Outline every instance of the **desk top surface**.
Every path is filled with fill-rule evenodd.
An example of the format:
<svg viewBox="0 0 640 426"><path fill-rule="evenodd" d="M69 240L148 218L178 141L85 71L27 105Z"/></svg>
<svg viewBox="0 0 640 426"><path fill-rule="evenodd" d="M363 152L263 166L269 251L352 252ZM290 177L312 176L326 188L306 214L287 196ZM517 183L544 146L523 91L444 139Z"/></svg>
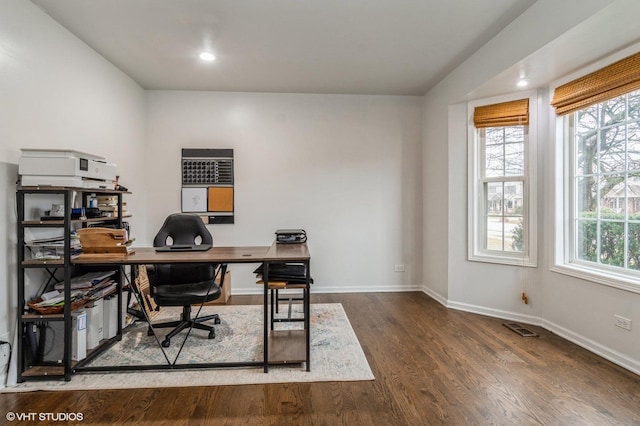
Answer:
<svg viewBox="0 0 640 426"><path fill-rule="evenodd" d="M307 243L297 244L273 244L269 246L213 247L207 251L171 252L158 252L152 247L134 247L135 252L125 256L120 255L86 254L72 260L74 264L151 264L176 263L254 263L268 261L305 261L310 259Z"/></svg>

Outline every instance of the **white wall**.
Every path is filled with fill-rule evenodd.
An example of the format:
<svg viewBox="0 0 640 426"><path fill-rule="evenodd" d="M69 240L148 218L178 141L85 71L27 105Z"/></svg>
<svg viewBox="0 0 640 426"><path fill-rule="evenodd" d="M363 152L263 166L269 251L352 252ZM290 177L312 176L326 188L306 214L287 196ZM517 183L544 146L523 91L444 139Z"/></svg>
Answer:
<svg viewBox="0 0 640 426"><path fill-rule="evenodd" d="M181 148L233 148L235 164L235 225L209 225L216 245L270 245L278 228L302 228L307 231L312 258L312 274L315 281L314 292L379 291L419 289L422 281L421 224L422 186L421 167L422 97L239 93L149 91L147 95L148 111L147 185L149 206L147 232L151 240L167 214L180 210L180 168ZM251 268L234 265L232 269L232 294L256 292L255 277L250 274ZM394 264L405 264L405 273L394 272Z"/></svg>
<svg viewBox="0 0 640 426"><path fill-rule="evenodd" d="M12 341L16 331L16 223L15 194L20 148L46 148L73 149L100 155L117 164L122 184L129 187L137 195L128 197L129 209L138 216L130 221L134 230L142 231L146 209L142 176L144 171L139 165L144 152L145 122L144 92L137 84L58 24L30 2L21 0L2 0L0 5L0 209L7 219L0 222L2 245L0 249L0 292L3 296L0 303L0 339Z"/></svg>
<svg viewBox="0 0 640 426"><path fill-rule="evenodd" d="M550 272L553 232L549 212L553 207L553 184L550 178L551 147L547 87L539 86L538 122L539 148L538 186L539 214L538 224L539 262L536 269L467 261L467 207L467 118L465 104L490 80L504 75L507 69L517 69L521 62L534 63L537 54L550 44L567 47L584 62L571 64L573 71L603 56L603 52L619 49L640 38L640 31L633 24L621 31L619 16L639 16L640 3L626 0L608 1L555 1L539 0L513 23L448 76L425 96L424 180L425 194L424 262L425 291L449 307L541 325L634 371L640 372L640 330L624 331L613 326L613 313L637 320L640 295ZM526 305L521 302L522 285L526 285L530 303ZM555 68L562 60L537 63L538 67ZM594 43L583 37L578 40L573 36L578 33L592 35ZM513 93L518 89L502 80L502 87ZM438 251L441 241L447 241L446 254ZM444 186L432 184L445 179L448 183ZM607 43L602 40L608 34L614 34ZM488 93L484 90L485 95L502 95L506 93ZM438 226L446 221L449 227ZM447 211L440 210L446 204Z"/></svg>
<svg viewBox="0 0 640 426"><path fill-rule="evenodd" d="M423 184L425 189L424 202L424 231L423 238L425 291L442 303L456 295L454 299L464 303L481 303L474 297L487 298L488 304L511 308L515 289L508 294L502 291L486 292L484 286L476 284L486 277L507 285L514 280L514 272L499 268L487 269L487 265L481 265L479 271L474 270L475 266L466 262L466 178L461 174L466 173L466 130L456 130L457 126L466 125L466 118L461 103L470 100L467 96L484 83L553 40L582 20L609 4L612 0L575 0L559 2L552 0L538 0L511 24L435 86L425 97L424 112ZM492 93L493 97L505 93ZM457 274L455 278L450 277L450 273Z"/></svg>
<svg viewBox="0 0 640 426"><path fill-rule="evenodd" d="M451 307L539 323L634 370L640 362L637 326L631 333L611 328L611 314L618 313L640 323L638 295L550 272L551 220L545 210L550 204L549 159L548 145L541 146L540 184L539 268L520 268L466 261L466 102L478 87L546 46L562 39L567 31L603 11L615 15L640 6L631 0L538 0L529 10L446 78L424 98L405 97L151 91L147 93L32 4L21 0L2 0L0 9L0 204L8 219L0 223L0 235L7 244L0 246L0 293L7 296L0 305L0 339L12 340L16 316L15 183L20 148L69 148L99 154L118 164L122 183L134 192L127 200L134 217L131 221L139 245L148 245L166 215L180 209L180 148L234 148L236 165L236 225L211 225L217 245L269 244L277 227L302 227L308 230L316 292L412 290L424 283L425 291ZM256 292L250 267L238 267L233 278L234 294ZM519 294L525 281L532 304L522 305ZM611 21L610 28L599 26L602 33L620 32ZM394 264L406 264L406 273L394 273ZM597 57L584 55L584 64Z"/></svg>

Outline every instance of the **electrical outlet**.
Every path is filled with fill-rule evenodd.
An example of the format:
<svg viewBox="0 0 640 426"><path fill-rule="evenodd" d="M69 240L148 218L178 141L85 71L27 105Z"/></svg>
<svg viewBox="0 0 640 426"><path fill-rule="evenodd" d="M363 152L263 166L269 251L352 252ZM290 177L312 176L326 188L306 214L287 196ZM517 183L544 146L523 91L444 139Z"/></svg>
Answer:
<svg viewBox="0 0 640 426"><path fill-rule="evenodd" d="M397 264L399 265L395 265L394 270L396 272L404 272L405 270L405 265L401 264Z"/></svg>
<svg viewBox="0 0 640 426"><path fill-rule="evenodd" d="M614 315L614 325L616 326L630 331L631 329L632 322L630 319L622 317L618 315Z"/></svg>

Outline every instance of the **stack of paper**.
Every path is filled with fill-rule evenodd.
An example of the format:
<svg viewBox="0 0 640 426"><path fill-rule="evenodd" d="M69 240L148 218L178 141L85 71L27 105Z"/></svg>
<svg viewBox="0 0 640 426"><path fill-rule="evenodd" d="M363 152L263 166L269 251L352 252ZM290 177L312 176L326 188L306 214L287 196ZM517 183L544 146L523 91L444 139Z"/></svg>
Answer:
<svg viewBox="0 0 640 426"><path fill-rule="evenodd" d="M24 243L29 248L34 259L43 260L61 259L64 255L64 237L62 236L49 238L35 239ZM71 256L75 256L81 252L81 246L77 235L75 232L71 234L70 249Z"/></svg>
<svg viewBox="0 0 640 426"><path fill-rule="evenodd" d="M110 217L117 217L118 213L118 195L105 195L103 196L97 196L97 207L101 212L103 216ZM126 202L122 202L122 212L123 216L127 214L126 207Z"/></svg>
<svg viewBox="0 0 640 426"><path fill-rule="evenodd" d="M70 289L89 289L99 284L116 273L116 269L111 271L90 272L83 275L72 278L70 282ZM60 282L55 285L55 289L60 290L64 290L64 282Z"/></svg>
<svg viewBox="0 0 640 426"><path fill-rule="evenodd" d="M60 294L56 296L48 298L49 299L33 304L40 307L47 307L64 306L64 295L61 291ZM72 302L78 299L82 299L84 296L84 291L76 291L71 293L71 300Z"/></svg>

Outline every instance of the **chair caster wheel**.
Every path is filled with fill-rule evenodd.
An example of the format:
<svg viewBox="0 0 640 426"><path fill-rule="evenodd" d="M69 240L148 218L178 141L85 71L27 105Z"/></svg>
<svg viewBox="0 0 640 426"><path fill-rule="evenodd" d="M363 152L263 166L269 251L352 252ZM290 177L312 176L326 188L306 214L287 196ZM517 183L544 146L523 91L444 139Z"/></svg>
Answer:
<svg viewBox="0 0 640 426"><path fill-rule="evenodd" d="M166 339L162 341L161 344L162 347L167 348L170 346L170 339Z"/></svg>
<svg viewBox="0 0 640 426"><path fill-rule="evenodd" d="M215 318L214 320L214 324L220 324L221 322L220 318Z"/></svg>
<svg viewBox="0 0 640 426"><path fill-rule="evenodd" d="M209 332L208 339L214 339L215 337L215 330L214 332L213 330Z"/></svg>

